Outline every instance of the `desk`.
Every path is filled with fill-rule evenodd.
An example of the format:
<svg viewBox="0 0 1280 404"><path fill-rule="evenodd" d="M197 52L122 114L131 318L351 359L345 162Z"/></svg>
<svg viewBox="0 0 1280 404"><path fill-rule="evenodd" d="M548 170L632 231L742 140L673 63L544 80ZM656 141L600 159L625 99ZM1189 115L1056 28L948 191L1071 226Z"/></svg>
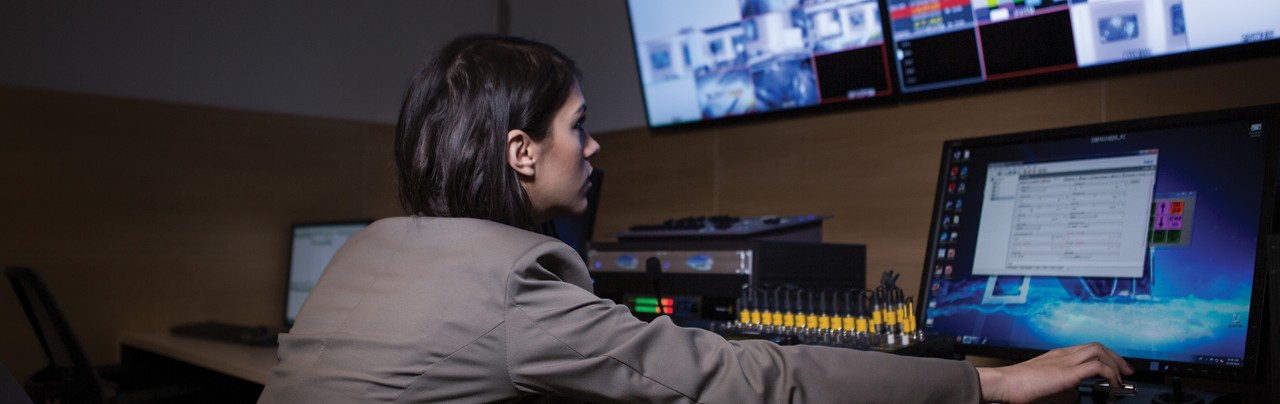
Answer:
<svg viewBox="0 0 1280 404"><path fill-rule="evenodd" d="M271 369L277 362L277 348L241 345L231 343L171 335L167 333L129 334L121 337L121 364L127 367L149 369L156 372L175 373L194 373L191 377L214 382L210 379L231 379L229 383L244 385L240 390L249 390L247 395L255 397L267 380Z"/></svg>

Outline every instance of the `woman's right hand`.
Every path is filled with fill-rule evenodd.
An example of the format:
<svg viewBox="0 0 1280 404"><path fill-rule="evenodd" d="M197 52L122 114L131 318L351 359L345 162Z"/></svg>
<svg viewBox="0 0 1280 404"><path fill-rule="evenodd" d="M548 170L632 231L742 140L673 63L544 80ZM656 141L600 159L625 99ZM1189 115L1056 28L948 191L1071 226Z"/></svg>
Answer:
<svg viewBox="0 0 1280 404"><path fill-rule="evenodd" d="M1113 351L1096 342L1056 349L1024 362L1008 366L995 368L977 368L984 402L1017 403L1064 400L1075 402L1076 387L1082 380L1098 377L1107 379L1114 385L1120 385L1122 375L1131 375L1135 370Z"/></svg>

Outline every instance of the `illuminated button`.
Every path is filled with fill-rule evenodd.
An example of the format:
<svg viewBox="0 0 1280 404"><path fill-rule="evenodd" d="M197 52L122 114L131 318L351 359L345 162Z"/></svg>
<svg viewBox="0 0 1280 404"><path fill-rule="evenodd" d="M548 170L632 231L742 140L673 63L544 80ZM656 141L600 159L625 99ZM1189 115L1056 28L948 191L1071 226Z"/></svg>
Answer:
<svg viewBox="0 0 1280 404"><path fill-rule="evenodd" d="M714 261L709 255L696 255L686 260L686 265L692 269L705 272L711 270L713 265Z"/></svg>
<svg viewBox="0 0 1280 404"><path fill-rule="evenodd" d="M638 260L635 256L627 255L622 255L615 259L615 264L619 267L628 270L635 270L638 266Z"/></svg>
<svg viewBox="0 0 1280 404"><path fill-rule="evenodd" d="M669 315L674 313L674 308L669 306L665 307L661 307L661 311L658 306L646 305L642 305L638 304L634 307L634 311L638 313L644 313L667 314Z"/></svg>

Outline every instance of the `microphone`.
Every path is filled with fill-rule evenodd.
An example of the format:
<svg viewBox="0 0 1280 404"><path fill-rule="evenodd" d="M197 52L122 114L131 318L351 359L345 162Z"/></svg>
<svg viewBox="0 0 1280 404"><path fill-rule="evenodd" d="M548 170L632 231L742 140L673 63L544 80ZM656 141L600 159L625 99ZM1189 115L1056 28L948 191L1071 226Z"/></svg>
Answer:
<svg viewBox="0 0 1280 404"><path fill-rule="evenodd" d="M646 261L646 274L652 283L659 314L665 314L666 310L662 302L659 284L660 284L661 272L661 262L659 258L651 256Z"/></svg>

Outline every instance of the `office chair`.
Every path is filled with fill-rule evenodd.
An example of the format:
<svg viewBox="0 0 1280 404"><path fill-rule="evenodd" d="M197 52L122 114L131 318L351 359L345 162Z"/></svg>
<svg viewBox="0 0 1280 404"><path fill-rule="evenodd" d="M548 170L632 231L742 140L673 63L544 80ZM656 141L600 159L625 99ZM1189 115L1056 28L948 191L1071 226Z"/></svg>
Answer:
<svg viewBox="0 0 1280 404"><path fill-rule="evenodd" d="M129 377L119 366L95 367L92 363L43 278L34 269L19 267L5 268L5 275L11 283L49 362L47 366L29 377L25 387L32 400L37 403L90 403L94 404L136 402L161 402L196 396L203 391L199 386L173 384L169 385L148 386L144 389L123 390L115 391L116 384L103 380L103 372L117 377L116 382Z"/></svg>
<svg viewBox="0 0 1280 404"><path fill-rule="evenodd" d="M80 341L76 336L57 302L41 276L31 268L11 267L5 269L5 276L9 279L50 364L29 378L27 385L28 393L32 394L34 401L41 402L56 400L68 402L105 403L104 385L97 370L90 361Z"/></svg>

